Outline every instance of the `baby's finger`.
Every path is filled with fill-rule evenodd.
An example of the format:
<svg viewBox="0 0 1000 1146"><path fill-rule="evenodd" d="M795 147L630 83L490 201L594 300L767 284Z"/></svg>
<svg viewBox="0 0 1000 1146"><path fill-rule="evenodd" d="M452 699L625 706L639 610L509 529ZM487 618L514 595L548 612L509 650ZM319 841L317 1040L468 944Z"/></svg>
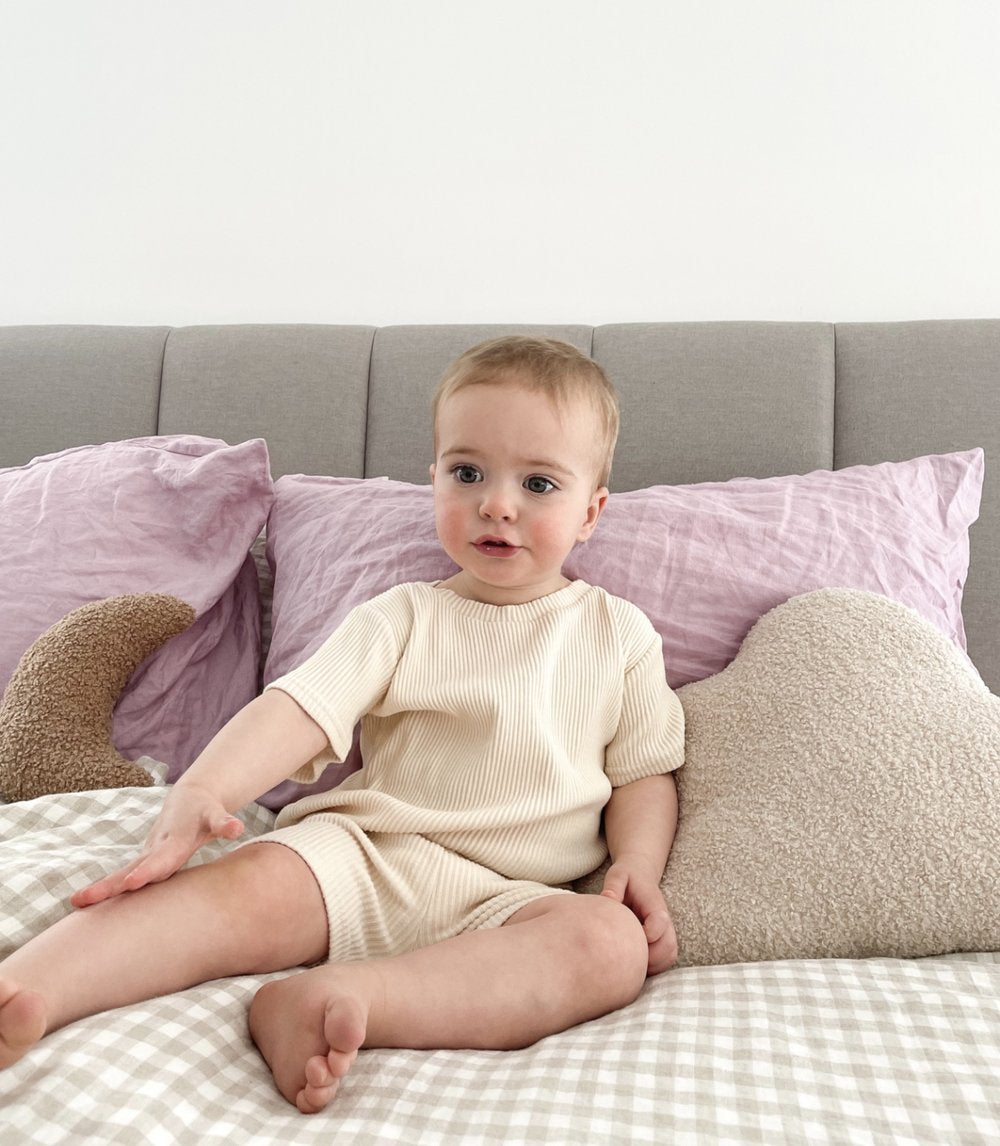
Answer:
<svg viewBox="0 0 1000 1146"><path fill-rule="evenodd" d="M228 815L220 815L211 821L209 826L211 834L217 838L232 840L239 838L245 830L245 826L239 818Z"/></svg>
<svg viewBox="0 0 1000 1146"><path fill-rule="evenodd" d="M666 910L657 910L650 913L643 922L643 928L648 943L652 944L660 940L671 926L671 920Z"/></svg>
<svg viewBox="0 0 1000 1146"><path fill-rule="evenodd" d="M677 961L678 955L678 945L676 933L673 923L668 914L665 913L666 926L661 934L649 944L648 972L651 976L671 968Z"/></svg>
<svg viewBox="0 0 1000 1146"><path fill-rule="evenodd" d="M190 857L194 849L188 846L172 840L160 842L142 856L131 868L124 873L123 888L127 891L136 891L149 884L161 882L167 879L180 869Z"/></svg>
<svg viewBox="0 0 1000 1146"><path fill-rule="evenodd" d="M125 868L110 874L79 890L71 896L71 904L77 908L84 908L114 897L127 890L126 879L142 860L136 860Z"/></svg>
<svg viewBox="0 0 1000 1146"><path fill-rule="evenodd" d="M628 876L626 872L612 865L606 874L602 888L601 895L612 899L623 904L628 885Z"/></svg>
<svg viewBox="0 0 1000 1146"><path fill-rule="evenodd" d="M102 880L78 890L71 895L70 900L73 907L80 909L88 907L118 893L107 889L108 880Z"/></svg>

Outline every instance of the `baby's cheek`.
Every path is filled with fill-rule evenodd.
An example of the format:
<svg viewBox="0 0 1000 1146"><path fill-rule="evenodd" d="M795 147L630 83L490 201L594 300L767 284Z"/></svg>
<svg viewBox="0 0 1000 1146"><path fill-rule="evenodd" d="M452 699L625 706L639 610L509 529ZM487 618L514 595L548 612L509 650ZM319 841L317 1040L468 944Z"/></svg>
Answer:
<svg viewBox="0 0 1000 1146"><path fill-rule="evenodd" d="M539 523L535 531L535 547L546 552L556 553L568 551L575 541L575 531L571 533L564 521Z"/></svg>
<svg viewBox="0 0 1000 1146"><path fill-rule="evenodd" d="M464 515L461 508L448 499L439 499L436 504L435 511L435 516L438 535L443 545L447 548L450 544L460 542L465 536Z"/></svg>

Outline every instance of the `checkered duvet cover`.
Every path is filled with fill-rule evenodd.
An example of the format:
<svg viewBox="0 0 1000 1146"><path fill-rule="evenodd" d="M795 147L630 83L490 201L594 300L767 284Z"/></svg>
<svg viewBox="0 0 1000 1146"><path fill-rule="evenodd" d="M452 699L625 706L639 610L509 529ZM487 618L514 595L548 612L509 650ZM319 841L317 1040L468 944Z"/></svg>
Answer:
<svg viewBox="0 0 1000 1146"><path fill-rule="evenodd" d="M246 1032L246 1009L262 977L231 978L78 1022L52 1036L0 1077L0 1144L96 1143L275 1146L346 1143L458 1146L462 1144L764 1144L843 1143L950 1145L1000 1143L1000 953L907 961L886 959L782 962L674 970L648 983L638 1001L625 1010L514 1052L364 1051L333 1105L317 1116L301 1116L278 1095ZM70 892L134 856L162 799L162 788L52 796L0 808L0 957L63 913ZM268 829L272 816L256 806L245 811L248 837Z"/></svg>

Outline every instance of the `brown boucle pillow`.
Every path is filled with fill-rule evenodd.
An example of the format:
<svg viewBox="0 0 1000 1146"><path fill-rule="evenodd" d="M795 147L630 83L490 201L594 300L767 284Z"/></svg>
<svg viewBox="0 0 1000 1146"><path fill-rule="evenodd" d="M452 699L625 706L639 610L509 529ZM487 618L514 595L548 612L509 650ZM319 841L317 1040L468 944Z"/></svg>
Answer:
<svg viewBox="0 0 1000 1146"><path fill-rule="evenodd" d="M119 755L111 743L113 709L130 676L159 646L194 623L195 609L178 598L164 594L142 593L101 599L72 611L44 633L24 653L3 694L0 706L0 796L8 800L23 800L50 793L125 786L146 786L152 782L149 772Z"/></svg>
<svg viewBox="0 0 1000 1146"><path fill-rule="evenodd" d="M676 924L682 965L816 957L918 956L1000 948L1000 698L991 694L958 647L917 613L884 597L861 591L832 589L799 595L765 615L748 634L736 659L721 673L678 690L687 717L686 763L678 773L681 821L662 887Z"/></svg>

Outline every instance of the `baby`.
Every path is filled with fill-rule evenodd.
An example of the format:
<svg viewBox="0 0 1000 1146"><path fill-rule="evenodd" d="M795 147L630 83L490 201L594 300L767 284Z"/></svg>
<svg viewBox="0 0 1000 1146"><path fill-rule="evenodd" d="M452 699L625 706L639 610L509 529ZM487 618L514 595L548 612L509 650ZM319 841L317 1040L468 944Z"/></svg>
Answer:
<svg viewBox="0 0 1000 1146"><path fill-rule="evenodd" d="M490 341L468 351L446 372L434 400L435 461L430 468L439 541L460 570L445 582L402 584L355 609L310 659L274 683L227 724L169 792L139 859L71 897L76 909L0 964L0 1066L14 1062L46 1033L81 1017L225 976L310 967L260 988L250 1008L250 1030L283 1096L307 1114L325 1107L362 1047L515 1049L634 1000L645 979L675 962L676 937L659 885L674 834L678 806L672 771L683 762L682 707L665 682L660 639L634 606L561 572L571 548L590 537L603 511L618 422L617 398L599 366L564 342L521 336ZM272 832L204 865L183 867L207 840L241 835L235 811L283 779L314 780L329 761L345 757L360 718L364 767L339 786L286 807ZM601 895L577 895L560 886L596 868L611 853Z"/></svg>

